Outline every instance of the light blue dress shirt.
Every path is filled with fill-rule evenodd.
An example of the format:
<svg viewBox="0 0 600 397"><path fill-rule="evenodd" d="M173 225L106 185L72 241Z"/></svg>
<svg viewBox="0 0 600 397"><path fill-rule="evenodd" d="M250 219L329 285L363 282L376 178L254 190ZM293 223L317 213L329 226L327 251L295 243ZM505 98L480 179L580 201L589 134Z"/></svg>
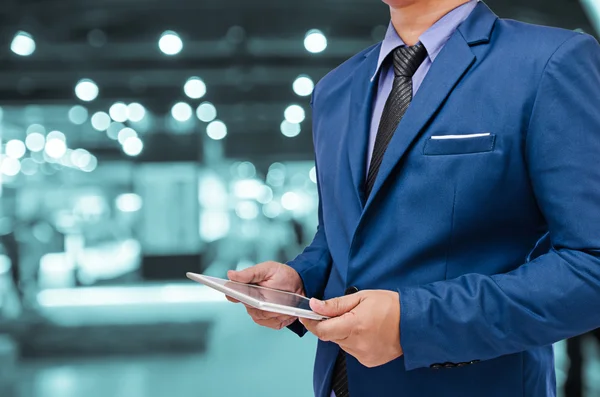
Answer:
<svg viewBox="0 0 600 397"><path fill-rule="evenodd" d="M378 130L384 107L393 87L394 75L392 62L389 56L396 48L405 45L391 22L381 46L377 69L371 81L375 81L379 75L378 88L374 96L374 101L367 155L367 175ZM413 97L417 92L435 59L460 24L465 21L477 5L478 0L471 0L448 13L418 38L427 50L428 55L413 77Z"/></svg>

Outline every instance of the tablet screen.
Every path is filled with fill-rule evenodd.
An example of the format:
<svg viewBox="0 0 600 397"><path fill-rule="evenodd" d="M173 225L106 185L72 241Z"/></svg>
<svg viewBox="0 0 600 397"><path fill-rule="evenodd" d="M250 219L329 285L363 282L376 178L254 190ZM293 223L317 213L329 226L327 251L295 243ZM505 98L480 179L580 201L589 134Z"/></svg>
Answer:
<svg viewBox="0 0 600 397"><path fill-rule="evenodd" d="M225 287L241 293L263 302L287 306L312 311L309 304L310 300L295 294L285 292L271 289L254 285L244 284L216 278L204 276L210 278L213 282L221 284Z"/></svg>

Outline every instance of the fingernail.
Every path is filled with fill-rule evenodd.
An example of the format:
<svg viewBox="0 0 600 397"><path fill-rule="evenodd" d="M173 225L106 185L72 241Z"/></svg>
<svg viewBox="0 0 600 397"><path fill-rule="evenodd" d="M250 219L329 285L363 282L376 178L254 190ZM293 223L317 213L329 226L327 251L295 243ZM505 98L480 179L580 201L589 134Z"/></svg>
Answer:
<svg viewBox="0 0 600 397"><path fill-rule="evenodd" d="M312 298L313 304L317 306L318 307L322 307L320 308L324 307L325 304L326 303L318 299L314 298Z"/></svg>

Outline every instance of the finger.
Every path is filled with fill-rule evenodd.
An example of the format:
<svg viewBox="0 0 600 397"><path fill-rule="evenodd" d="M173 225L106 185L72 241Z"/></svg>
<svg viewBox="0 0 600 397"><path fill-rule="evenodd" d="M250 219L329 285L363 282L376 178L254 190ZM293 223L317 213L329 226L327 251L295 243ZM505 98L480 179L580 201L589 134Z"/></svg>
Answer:
<svg viewBox="0 0 600 397"><path fill-rule="evenodd" d="M271 319L267 320L254 320L257 324L262 326L276 330L281 330L284 326L284 322L280 321L277 319Z"/></svg>
<svg viewBox="0 0 600 397"><path fill-rule="evenodd" d="M329 317L337 317L349 312L357 306L362 300L362 294L359 293L336 298L323 301L313 298L310 301L310 306L312 310L319 314Z"/></svg>
<svg viewBox="0 0 600 397"><path fill-rule="evenodd" d="M286 321L283 321L282 328L285 327L287 327L293 324L297 319L296 317L292 317Z"/></svg>
<svg viewBox="0 0 600 397"><path fill-rule="evenodd" d="M230 280L232 281L249 284L250 283L255 284L259 283L263 281L269 277L273 267L270 262L266 262L248 268L241 271L236 271L230 270L227 274Z"/></svg>
<svg viewBox="0 0 600 397"><path fill-rule="evenodd" d="M226 299L230 302L235 303L239 303L241 302L237 300L226 295Z"/></svg>
<svg viewBox="0 0 600 397"><path fill-rule="evenodd" d="M307 330L312 333L318 338L323 341L338 341L347 339L351 334L352 330L355 326L355 316L351 311L339 317L336 317L328 320L320 321L305 319L300 320Z"/></svg>
<svg viewBox="0 0 600 397"><path fill-rule="evenodd" d="M275 313L264 311L250 307L246 307L248 313L253 319L266 320L273 319L277 319L282 322L287 321L291 319L294 320L298 317L295 317L283 314Z"/></svg>
<svg viewBox="0 0 600 397"><path fill-rule="evenodd" d="M269 312L250 307L247 306L246 309L249 315L254 319L264 320L276 318L282 316L281 314Z"/></svg>

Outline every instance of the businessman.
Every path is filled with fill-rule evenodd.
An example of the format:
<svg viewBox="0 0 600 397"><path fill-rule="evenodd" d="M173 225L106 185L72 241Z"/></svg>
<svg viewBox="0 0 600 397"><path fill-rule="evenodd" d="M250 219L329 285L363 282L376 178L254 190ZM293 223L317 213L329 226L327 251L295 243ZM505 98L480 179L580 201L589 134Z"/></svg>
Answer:
<svg viewBox="0 0 600 397"><path fill-rule="evenodd" d="M341 65L320 81L313 94L313 131L319 190L319 228L311 245L288 265L270 262L228 275L231 279L297 292L312 298L312 310L333 318L318 323L247 309L257 323L273 328L289 327L300 335L309 330L319 338L313 386L318 397L424 396L489 397L543 397L556 395L552 343L600 327L600 45L590 35L499 19L483 2L459 0L385 0L391 11L391 24L384 40Z"/></svg>

